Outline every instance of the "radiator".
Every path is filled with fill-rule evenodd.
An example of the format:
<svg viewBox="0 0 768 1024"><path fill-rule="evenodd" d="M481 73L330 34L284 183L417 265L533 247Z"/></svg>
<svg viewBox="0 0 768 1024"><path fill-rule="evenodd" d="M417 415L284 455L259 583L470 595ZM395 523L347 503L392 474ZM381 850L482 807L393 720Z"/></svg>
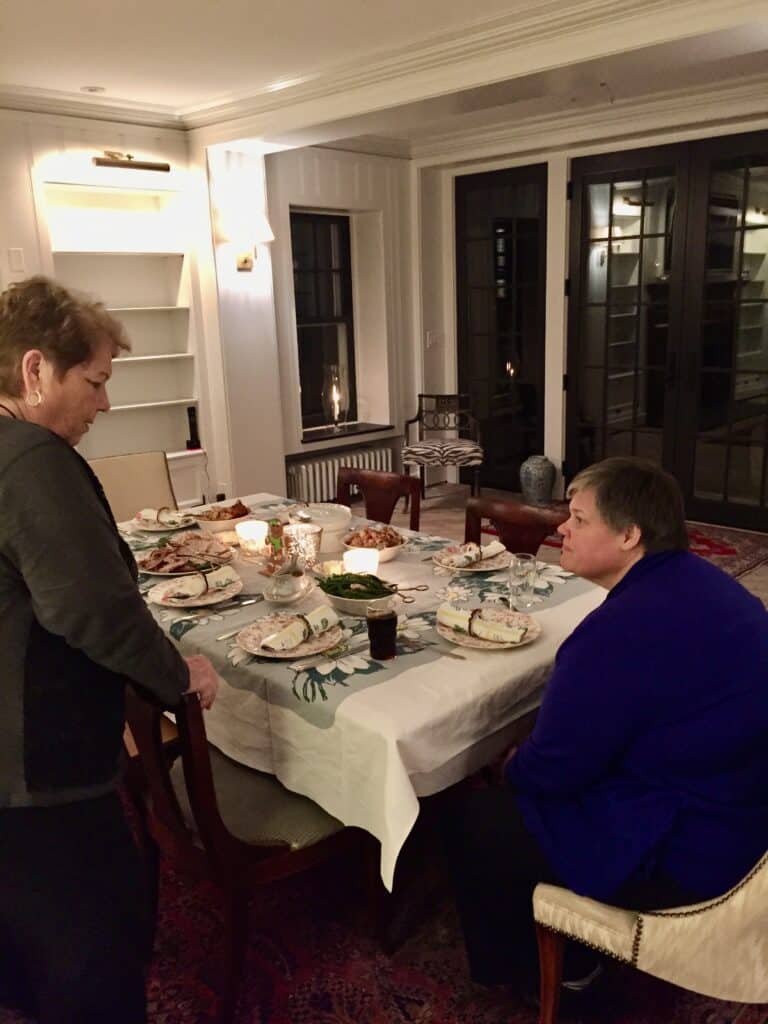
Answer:
<svg viewBox="0 0 768 1024"><path fill-rule="evenodd" d="M376 447L347 452L295 462L288 465L287 470L288 497L301 501L335 501L338 471L341 466L386 471L392 471L392 450L387 447Z"/></svg>

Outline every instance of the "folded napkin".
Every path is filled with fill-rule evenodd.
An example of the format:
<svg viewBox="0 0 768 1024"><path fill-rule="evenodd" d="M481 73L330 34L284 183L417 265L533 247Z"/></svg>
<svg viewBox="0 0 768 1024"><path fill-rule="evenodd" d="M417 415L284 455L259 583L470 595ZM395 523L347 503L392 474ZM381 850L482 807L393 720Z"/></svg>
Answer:
<svg viewBox="0 0 768 1024"><path fill-rule="evenodd" d="M527 632L527 628L519 626L510 626L500 622L487 620L482 617L482 609L468 610L457 609L449 603L444 603L437 609L437 621L447 628L486 640L501 643L520 643Z"/></svg>
<svg viewBox="0 0 768 1024"><path fill-rule="evenodd" d="M482 547L473 543L462 544L459 551L441 555L441 561L445 565L458 568L471 566L481 561L499 554L506 550L503 544L498 541L494 541Z"/></svg>
<svg viewBox="0 0 768 1024"><path fill-rule="evenodd" d="M321 605L305 615L295 616L284 628L273 634L268 635L261 643L261 647L273 651L279 651L290 650L314 635L318 635L326 631L338 623L338 617L333 609L327 605Z"/></svg>
<svg viewBox="0 0 768 1024"><path fill-rule="evenodd" d="M165 593L165 598L178 599L201 596L206 593L219 590L229 585L240 581L240 577L236 571L230 567L226 566L207 573L201 572L183 577L176 581L172 589Z"/></svg>

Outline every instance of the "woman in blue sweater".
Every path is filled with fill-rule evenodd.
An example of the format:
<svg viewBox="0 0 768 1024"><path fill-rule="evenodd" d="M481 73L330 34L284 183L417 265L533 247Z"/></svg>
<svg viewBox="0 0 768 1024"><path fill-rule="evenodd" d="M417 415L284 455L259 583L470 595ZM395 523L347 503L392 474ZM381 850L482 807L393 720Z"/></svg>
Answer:
<svg viewBox="0 0 768 1024"><path fill-rule="evenodd" d="M469 793L449 828L449 849L473 978L488 985L530 975L536 962L530 896L538 881L552 881L596 899L635 908L678 905L722 894L743 877L768 846L768 615L760 601L715 566L688 552L682 497L675 479L651 463L629 458L611 458L580 472L569 488L570 518L562 526L562 566L606 588L607 596L561 646L533 733L504 763L505 789Z"/></svg>

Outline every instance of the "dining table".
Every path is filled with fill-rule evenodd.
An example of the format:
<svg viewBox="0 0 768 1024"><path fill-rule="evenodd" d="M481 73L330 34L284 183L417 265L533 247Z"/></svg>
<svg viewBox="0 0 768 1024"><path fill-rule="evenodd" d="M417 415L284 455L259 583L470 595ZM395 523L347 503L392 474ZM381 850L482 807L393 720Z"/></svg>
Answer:
<svg viewBox="0 0 768 1024"><path fill-rule="evenodd" d="M307 657L276 657L250 652L237 642L242 629L278 610L303 614L329 601L315 582L299 602L286 607L265 600L263 566L236 550L231 565L243 580L243 597L233 603L186 610L149 603L152 614L184 655L205 654L221 678L217 698L204 717L208 740L225 755L246 766L275 775L288 789L310 798L345 825L363 828L381 842L381 881L391 891L398 856L419 815L420 799L452 786L501 755L515 737L516 723L539 705L560 644L605 597L604 589L540 561L530 614L541 631L532 642L509 648L474 649L461 636L448 639L437 630L436 611L443 602L509 606L508 572L457 571L438 565L433 558L455 541L398 528L405 540L395 558L379 566L378 576L400 587L395 658L381 661L370 655L365 617L339 613L339 639L332 648ZM257 519L271 519L296 503L277 495L258 493L241 498ZM156 543L159 535L142 533L134 523L120 526L135 551ZM140 575L139 586L146 595L159 578ZM353 516L350 530L370 522ZM320 556L340 560L341 551Z"/></svg>

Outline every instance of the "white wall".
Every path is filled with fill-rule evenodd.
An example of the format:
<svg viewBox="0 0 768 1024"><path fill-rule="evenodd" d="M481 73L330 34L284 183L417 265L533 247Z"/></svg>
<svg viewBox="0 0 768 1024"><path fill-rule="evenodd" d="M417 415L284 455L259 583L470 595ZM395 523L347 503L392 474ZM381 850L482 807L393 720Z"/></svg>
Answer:
<svg viewBox="0 0 768 1024"><path fill-rule="evenodd" d="M231 462L232 486L229 493L242 495L263 490L282 495L286 492L280 393L280 374L276 335L270 245L263 244L253 247L255 212L267 209L264 158L260 155L231 151L223 147L212 147L208 152L208 171L214 225L217 304L209 291L203 307L213 330L217 319L221 342L211 396L212 416L220 421L221 444L228 443ZM236 255L247 250L255 254L252 272L239 272L236 267ZM216 223L235 233L230 241L219 241Z"/></svg>
<svg viewBox="0 0 768 1024"><path fill-rule="evenodd" d="M409 415L417 388L411 306L411 242L408 163L404 160L309 147L266 156L267 189L270 219L276 238L272 246L282 402L282 418L286 452L290 454L391 436L401 433L404 415ZM290 207L350 213L351 224L359 418L393 424L392 432L355 436L347 441L302 443L299 378L290 235Z"/></svg>

